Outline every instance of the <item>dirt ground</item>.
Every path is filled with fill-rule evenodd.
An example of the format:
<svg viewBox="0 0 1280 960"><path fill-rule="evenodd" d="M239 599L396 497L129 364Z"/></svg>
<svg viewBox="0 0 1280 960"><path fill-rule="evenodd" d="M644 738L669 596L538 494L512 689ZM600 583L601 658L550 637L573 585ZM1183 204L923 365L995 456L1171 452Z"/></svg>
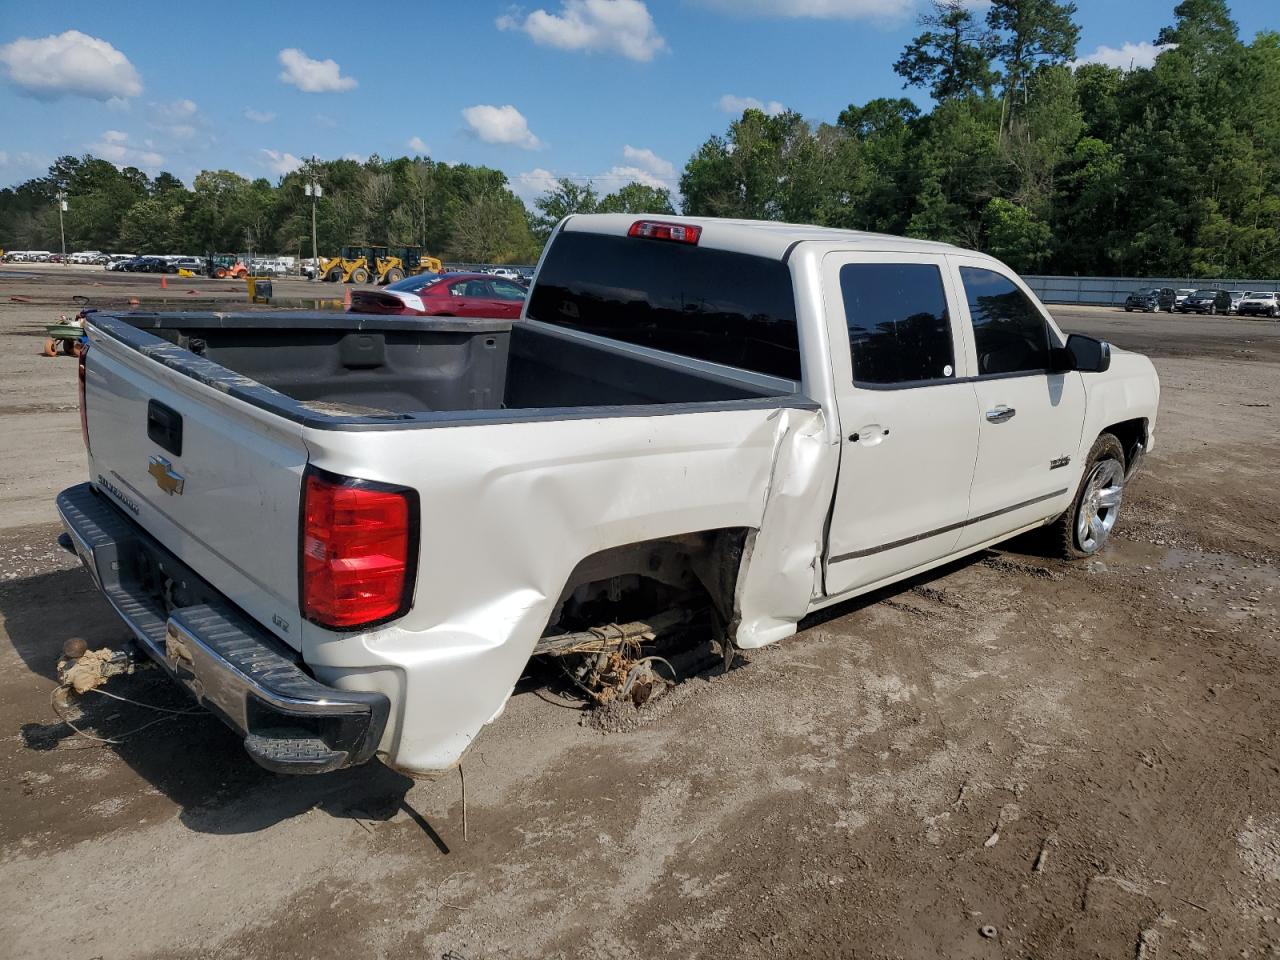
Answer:
<svg viewBox="0 0 1280 960"><path fill-rule="evenodd" d="M378 764L317 778L276 777L256 767L218 720L89 696L81 703L83 729L123 742L107 746L79 738L50 711L55 659L67 637L114 646L126 634L76 563L54 546L53 494L86 475L75 405L75 361L37 356L42 328L82 295L102 302L160 294L157 278L0 268L0 841L0 954L25 958L669 957L1068 958L1280 957L1280 482L1280 324L1224 318L1150 317L1097 308L1055 308L1062 325L1153 355L1164 385L1157 449L1128 493L1115 538L1100 558L1074 566L1043 558L1032 543L1016 543L815 618L793 639L750 655L741 670L683 685L621 732L600 733L550 691L528 682L466 759L466 818L458 776L417 783ZM151 670L105 688L150 705L185 711L190 701ZM241 298L239 284L173 280L169 299ZM308 286L276 285L290 296L310 296Z"/></svg>

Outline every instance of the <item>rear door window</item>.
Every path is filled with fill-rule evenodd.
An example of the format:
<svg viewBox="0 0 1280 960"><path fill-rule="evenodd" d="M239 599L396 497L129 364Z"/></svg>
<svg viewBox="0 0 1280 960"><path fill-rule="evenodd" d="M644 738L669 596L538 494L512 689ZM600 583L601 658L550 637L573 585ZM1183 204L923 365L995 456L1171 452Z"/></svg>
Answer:
<svg viewBox="0 0 1280 960"><path fill-rule="evenodd" d="M501 280L497 280L493 282L494 295L497 299L511 301L521 301L525 299L527 292L524 288L517 284L509 281Z"/></svg>
<svg viewBox="0 0 1280 960"><path fill-rule="evenodd" d="M781 260L681 243L565 230L558 234L548 250L525 310L528 318L621 341L796 381L802 379L795 303L790 271Z"/></svg>
<svg viewBox="0 0 1280 960"><path fill-rule="evenodd" d="M975 337L979 375L997 375L1027 372L1046 372L1050 367L1050 344L1048 326L1043 316L1033 302L1008 278L991 270L962 266L960 271L967 299Z"/></svg>
<svg viewBox="0 0 1280 960"><path fill-rule="evenodd" d="M840 282L852 357L854 384L873 386L920 384L952 378L954 371L954 349L949 314L941 272L937 265L917 263L849 263L840 268Z"/></svg>

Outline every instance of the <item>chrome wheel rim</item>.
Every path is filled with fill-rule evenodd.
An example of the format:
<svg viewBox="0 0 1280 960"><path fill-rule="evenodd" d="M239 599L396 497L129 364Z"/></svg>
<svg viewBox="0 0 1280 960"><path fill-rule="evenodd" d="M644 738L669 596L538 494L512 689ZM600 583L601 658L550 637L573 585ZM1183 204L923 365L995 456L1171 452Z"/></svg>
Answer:
<svg viewBox="0 0 1280 960"><path fill-rule="evenodd" d="M1105 542L1114 526L1123 497L1124 471L1118 461L1108 458L1096 464L1085 483L1077 516L1076 531L1080 549L1087 553L1094 553Z"/></svg>

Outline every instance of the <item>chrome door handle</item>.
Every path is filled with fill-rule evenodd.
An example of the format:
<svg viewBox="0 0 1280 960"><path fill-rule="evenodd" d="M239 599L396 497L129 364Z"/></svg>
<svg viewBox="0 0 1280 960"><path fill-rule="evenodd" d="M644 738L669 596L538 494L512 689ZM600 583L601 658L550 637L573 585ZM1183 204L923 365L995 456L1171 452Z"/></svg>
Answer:
<svg viewBox="0 0 1280 960"><path fill-rule="evenodd" d="M985 415L988 422L995 423L1003 423L1013 418L1016 414L1016 409L1002 405L998 405L995 409L988 411Z"/></svg>

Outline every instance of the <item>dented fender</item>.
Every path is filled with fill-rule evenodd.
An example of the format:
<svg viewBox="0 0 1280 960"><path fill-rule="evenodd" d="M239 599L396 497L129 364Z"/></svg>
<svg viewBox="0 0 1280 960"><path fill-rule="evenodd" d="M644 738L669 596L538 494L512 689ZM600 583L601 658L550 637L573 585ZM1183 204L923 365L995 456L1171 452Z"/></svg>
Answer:
<svg viewBox="0 0 1280 960"><path fill-rule="evenodd" d="M421 544L412 610L399 621L359 635L343 635L305 623L302 656L322 680L344 689L380 690L392 700L392 714L381 749L397 766L416 771L443 770L457 761L482 728L500 711L522 672L576 564L599 551L660 538L728 528L754 530L739 576L737 640L743 646L758 646L792 633L818 585L823 530L837 452L823 443L824 417L814 404L782 405L453 427L418 431L306 431L312 464L333 472L415 487L421 500Z"/></svg>

